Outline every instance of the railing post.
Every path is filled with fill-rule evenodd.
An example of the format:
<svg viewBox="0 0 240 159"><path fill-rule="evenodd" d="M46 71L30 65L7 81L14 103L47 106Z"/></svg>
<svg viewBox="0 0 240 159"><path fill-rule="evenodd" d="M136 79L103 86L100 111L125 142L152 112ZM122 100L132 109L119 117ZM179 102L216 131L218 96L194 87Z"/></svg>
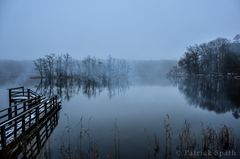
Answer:
<svg viewBox="0 0 240 159"><path fill-rule="evenodd" d="M23 115L22 118L22 133L26 132L25 131L25 115ZM30 120L29 122L31 122Z"/></svg>
<svg viewBox="0 0 240 159"><path fill-rule="evenodd" d="M34 98L31 98L30 102L31 100L31 107L37 105L38 104L37 101L37 97L32 97Z"/></svg>
<svg viewBox="0 0 240 159"><path fill-rule="evenodd" d="M5 126L4 124L1 128L1 145L2 149L6 147L6 140L5 136L6 132L5 130Z"/></svg>
<svg viewBox="0 0 240 159"><path fill-rule="evenodd" d="M28 123L29 128L31 125L31 111L30 111L27 116L26 119L27 117L29 122Z"/></svg>
<svg viewBox="0 0 240 159"><path fill-rule="evenodd" d="M17 121L15 119L14 124L14 139L18 138L17 137Z"/></svg>
<svg viewBox="0 0 240 159"><path fill-rule="evenodd" d="M24 87L22 87L22 91L23 97L25 95L24 91Z"/></svg>
<svg viewBox="0 0 240 159"><path fill-rule="evenodd" d="M36 123L40 122L39 121L39 107L37 107L36 110Z"/></svg>
<svg viewBox="0 0 240 159"><path fill-rule="evenodd" d="M8 109L8 119L10 120L12 117L12 108L10 106Z"/></svg>
<svg viewBox="0 0 240 159"><path fill-rule="evenodd" d="M41 148L41 140L40 131L37 131L36 138L37 149L37 153L40 152Z"/></svg>
<svg viewBox="0 0 240 159"><path fill-rule="evenodd" d="M37 96L37 104L40 104L41 102L41 97L39 96Z"/></svg>
<svg viewBox="0 0 240 159"><path fill-rule="evenodd" d="M26 111L26 102L23 102L23 111Z"/></svg>
<svg viewBox="0 0 240 159"><path fill-rule="evenodd" d="M30 98L30 89L27 89L28 94L27 92L28 98L29 100Z"/></svg>
<svg viewBox="0 0 240 159"><path fill-rule="evenodd" d="M16 117L17 115L17 105L15 103L14 107L14 111Z"/></svg>
<svg viewBox="0 0 240 159"><path fill-rule="evenodd" d="M45 116L47 113L47 102L44 103L44 107L45 111L44 109L45 112Z"/></svg>
<svg viewBox="0 0 240 159"><path fill-rule="evenodd" d="M11 89L9 89L9 107L11 107L11 98L12 100L11 93Z"/></svg>

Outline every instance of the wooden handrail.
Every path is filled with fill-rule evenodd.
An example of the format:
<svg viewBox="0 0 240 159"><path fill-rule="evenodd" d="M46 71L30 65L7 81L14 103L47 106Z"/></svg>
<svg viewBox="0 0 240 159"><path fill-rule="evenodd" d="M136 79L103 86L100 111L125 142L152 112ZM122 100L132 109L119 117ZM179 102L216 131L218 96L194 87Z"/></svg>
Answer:
<svg viewBox="0 0 240 159"><path fill-rule="evenodd" d="M13 142L9 144L9 146L6 151L3 150L1 154L0 152L0 158L8 158L8 156L11 156L13 158L18 158L19 154L20 156L23 148L24 149L26 153L24 154L23 158L36 158L37 154L38 154L40 149L42 148L49 137L53 131L53 128L57 126L58 122L58 112L59 111L55 110L45 118L38 124L32 127L34 128L27 130L27 132L25 136L21 135L17 137L17 134L14 134L14 137L24 142L24 145L23 143ZM35 146L32 146L32 141L33 141ZM37 136L36 140L33 140L35 137ZM24 137L24 140L21 139ZM18 145L20 144L21 146Z"/></svg>
<svg viewBox="0 0 240 159"><path fill-rule="evenodd" d="M30 98L32 99L27 99L20 103L18 103L12 106L10 106L7 108L0 110L0 112L5 111L3 110L7 110L7 109L12 107L12 108L16 106L20 105L26 102L32 101L34 98ZM38 96L41 98L43 96ZM46 99L46 97L45 97L42 99Z"/></svg>
<svg viewBox="0 0 240 159"><path fill-rule="evenodd" d="M21 87L17 87L8 89L9 90L13 90L25 88L22 86Z"/></svg>
<svg viewBox="0 0 240 159"><path fill-rule="evenodd" d="M8 121L3 123L0 125L1 133L1 142L0 140L1 145L1 149L3 149L11 143L13 142L11 141L15 141L20 134L18 134L16 133L20 131L21 134L23 134L29 130L31 130L31 126L32 127L37 124L48 116L49 116L51 112L55 111L60 109L60 107L56 107L52 105L50 105L46 108L48 109L47 114L39 115L40 110L38 106L35 107L30 110L28 110L24 113L19 116L17 116ZM20 123L20 127L16 126ZM30 118L29 117L33 115L34 113L34 116ZM42 106L43 108L43 105Z"/></svg>
<svg viewBox="0 0 240 159"><path fill-rule="evenodd" d="M22 112L32 107L33 104L34 106L34 104L43 102L46 98L47 97L42 98L41 96L37 96L37 97L27 100L26 100L22 102L12 106L8 108L6 108L0 111L0 120L2 120L0 123L2 123L16 116ZM8 115L8 119L3 120L2 119L7 117Z"/></svg>
<svg viewBox="0 0 240 159"><path fill-rule="evenodd" d="M30 89L24 89L24 87L15 87L17 88L13 88L9 89L9 107L10 107L19 103L22 103L23 101L31 99L37 96L41 96L38 93L34 92Z"/></svg>
<svg viewBox="0 0 240 159"><path fill-rule="evenodd" d="M61 109L60 105L61 101L59 101L57 96L52 96L48 98L41 96L29 89L24 89L24 87L16 87L18 88L9 89L9 93L10 97L9 98L11 104L12 100L15 104L11 105L7 108L0 111L0 113L4 113L0 118L0 119L4 118L2 122L0 123L1 137L0 139L1 149L5 148L9 143L8 142L11 137L10 143L18 137L17 132L21 130L21 133L28 131L33 124L37 124L49 115L53 111ZM27 95L27 99L24 99L20 97L26 97ZM23 89L20 91L15 91L18 89ZM18 97L15 100L14 97ZM18 124L20 124L20 127L18 127ZM15 103L16 101L20 103ZM18 101L19 99L20 98L20 102Z"/></svg>
<svg viewBox="0 0 240 159"><path fill-rule="evenodd" d="M10 123L15 120L21 118L21 116L26 114L35 109L41 105L45 103L47 103L47 104L52 102L51 98L52 99L57 97L58 96L53 96L49 99L46 99L42 101L42 102L35 106L30 108L31 109L28 109L24 111L19 114L17 114L19 115L12 118L9 120L5 121L1 123L0 122L0 127L6 124ZM60 102L56 103L59 104L59 103ZM8 109L9 108L5 109L8 110Z"/></svg>

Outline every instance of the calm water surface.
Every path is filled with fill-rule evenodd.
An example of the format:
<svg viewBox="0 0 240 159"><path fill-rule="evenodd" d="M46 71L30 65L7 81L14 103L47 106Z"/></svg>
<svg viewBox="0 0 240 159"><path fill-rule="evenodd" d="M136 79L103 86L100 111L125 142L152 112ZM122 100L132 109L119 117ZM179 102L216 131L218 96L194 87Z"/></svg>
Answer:
<svg viewBox="0 0 240 159"><path fill-rule="evenodd" d="M159 158L165 156L166 142L166 121L170 123L171 133L172 158L176 155L176 144L179 138L178 134L183 130L185 120L189 121L191 125L191 132L199 142L199 146L201 146L202 133L203 129L209 126L217 131L225 125L233 129L234 140L239 140L240 128L238 117L235 115L239 113L239 108L235 103L229 107L229 102L220 102L215 99L205 100L201 101L201 98L193 100L193 92L186 93L190 86L182 84L160 84L137 84L121 85L121 89L117 86L109 87L91 87L90 91L84 86L78 87L73 85L62 88L62 108L59 115L59 122L53 133L50 137L47 143L41 152L39 158L51 156L53 158L77 158L82 155L90 159L89 155L97 154L101 158ZM205 93L200 88L195 87L190 90L197 90L197 94L203 98ZM160 148L157 153L153 150L156 145L156 138L159 142ZM215 110L213 103L221 105L220 110ZM36 89L37 84L33 84L31 88ZM5 89L2 86L1 91L2 95ZM208 87L207 92L211 91ZM57 90L57 87L52 88ZM221 108L224 104L224 109Z"/></svg>

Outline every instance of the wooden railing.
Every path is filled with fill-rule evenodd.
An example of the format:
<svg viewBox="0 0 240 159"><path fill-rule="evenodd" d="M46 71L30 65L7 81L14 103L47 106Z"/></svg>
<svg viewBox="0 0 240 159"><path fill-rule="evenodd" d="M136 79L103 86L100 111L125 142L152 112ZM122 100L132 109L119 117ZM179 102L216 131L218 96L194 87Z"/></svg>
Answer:
<svg viewBox="0 0 240 159"><path fill-rule="evenodd" d="M16 158L21 159L32 158L36 158L42 148L47 141L53 131L57 125L58 123L59 114L59 110L56 109L48 116L41 122L30 131L26 131L28 132L24 134L26 135L21 135L19 136L17 141L10 144L7 149L5 149L2 151L0 151L0 158L10 158L14 159Z"/></svg>
<svg viewBox="0 0 240 159"><path fill-rule="evenodd" d="M0 111L0 150L2 150L15 141L22 135L31 130L40 123L44 121L45 119L51 115L51 113L55 111L60 109L61 105L60 104L61 102L56 95L49 98L43 97L35 93L28 89L27 88L27 92L23 87L17 87L19 88L12 89L8 93L12 96L8 99L13 101L11 102L16 103L16 104L5 109ZM26 96L30 97L24 100L23 100ZM16 98L17 102L14 101Z"/></svg>
<svg viewBox="0 0 240 159"><path fill-rule="evenodd" d="M37 96L38 96L38 94L34 92L30 89L24 89L24 87L15 87L17 88L13 88L9 89L9 106L15 105L24 101L28 99L31 99Z"/></svg>
<svg viewBox="0 0 240 159"><path fill-rule="evenodd" d="M19 115L25 111L29 109L33 106L37 104L42 102L45 98L41 96L37 96L35 97L34 97L30 99L21 100L23 101L21 102L14 102L17 104L7 107L9 108L7 108L0 110L0 123L3 123L8 120L12 119L12 118L17 116L18 115Z"/></svg>

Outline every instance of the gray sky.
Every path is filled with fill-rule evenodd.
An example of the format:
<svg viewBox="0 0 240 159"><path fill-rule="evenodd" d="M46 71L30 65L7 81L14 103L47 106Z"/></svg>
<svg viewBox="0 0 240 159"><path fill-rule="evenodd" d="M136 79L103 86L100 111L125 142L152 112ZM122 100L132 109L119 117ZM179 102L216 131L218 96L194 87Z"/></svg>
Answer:
<svg viewBox="0 0 240 159"><path fill-rule="evenodd" d="M0 59L34 59L50 53L60 54L69 52L74 58L81 58L89 55L104 58L111 54L114 57L132 59L178 59L184 52L187 46L211 40L220 37L224 37L231 38L238 33L240 33L240 0L0 0Z"/></svg>

